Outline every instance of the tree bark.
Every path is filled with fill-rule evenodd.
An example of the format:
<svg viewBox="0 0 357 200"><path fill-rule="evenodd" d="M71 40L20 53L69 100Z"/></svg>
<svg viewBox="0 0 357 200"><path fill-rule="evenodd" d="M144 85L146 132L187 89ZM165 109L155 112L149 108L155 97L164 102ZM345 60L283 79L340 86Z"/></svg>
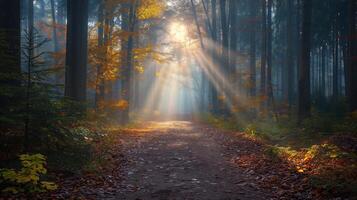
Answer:
<svg viewBox="0 0 357 200"><path fill-rule="evenodd" d="M217 4L216 0L211 0L211 12L212 18L212 33L211 38L212 36L212 43L213 41L214 45L217 40ZM217 114L218 110L218 97L217 90L214 85L215 84L211 83L211 92L212 104L211 108L213 113L216 114ZM215 48L213 48L212 51L212 57L213 59L217 57L216 56L217 53Z"/></svg>
<svg viewBox="0 0 357 200"><path fill-rule="evenodd" d="M65 96L70 98L73 100L83 102L86 100L86 90L87 68L87 54L88 20L88 0L68 0L67 3L68 8L67 11L68 18L67 31L66 63L65 86Z"/></svg>
<svg viewBox="0 0 357 200"><path fill-rule="evenodd" d="M266 92L266 67L267 49L267 23L266 8L267 10L266 0L261 0L262 6L262 37L261 56L261 71L260 90L260 94L262 97L267 95Z"/></svg>
<svg viewBox="0 0 357 200"><path fill-rule="evenodd" d="M268 0L268 6L267 25L267 89L268 101L269 107L273 102L273 96L272 77L272 0Z"/></svg>
<svg viewBox="0 0 357 200"><path fill-rule="evenodd" d="M105 91L104 92L105 87L103 78L102 63L97 65L97 71L96 84L95 103L96 109L99 109L101 105L104 101ZM98 8L98 31L97 33L98 47L102 48L102 47L104 43L104 4L101 0L99 7ZM104 55L99 55L102 56Z"/></svg>
<svg viewBox="0 0 357 200"><path fill-rule="evenodd" d="M237 1L235 0L230 0L229 6L230 24L230 47L229 62L230 70L231 74L236 74L236 65L237 59L236 55L237 47L237 38L238 40L237 33Z"/></svg>
<svg viewBox="0 0 357 200"><path fill-rule="evenodd" d="M348 44L348 95L349 107L349 111L353 112L357 110L357 39L356 32L357 34L356 27L356 13L357 1L355 0L349 0L349 4L348 8L349 8L348 14L349 22L349 29L348 33L349 33L348 39L349 37Z"/></svg>
<svg viewBox="0 0 357 200"><path fill-rule="evenodd" d="M122 71L123 80L122 81L122 92L121 90L122 99L126 101L129 105L130 102L131 86L130 81L131 83L131 75L133 63L132 61L133 57L133 43L134 43L132 34L135 30L136 16L136 11L137 1L131 2L133 3L128 4L129 8L129 14L125 13L123 19L127 22L124 22L123 27L129 34L129 36L127 42L123 42L125 54L123 56L123 63L124 63ZM122 110L121 123L125 124L129 122L129 113L130 105L126 109Z"/></svg>
<svg viewBox="0 0 357 200"><path fill-rule="evenodd" d="M306 118L310 116L311 99L310 94L310 58L311 28L312 4L310 0L303 0L303 11L302 34L302 38L301 57L299 73L299 91L298 114L299 122Z"/></svg>
<svg viewBox="0 0 357 200"><path fill-rule="evenodd" d="M251 29L250 34L250 79L250 85L249 83L250 88L249 88L251 97L256 95L256 6L255 1L251 1L250 4L250 20L252 24L250 24Z"/></svg>
<svg viewBox="0 0 357 200"><path fill-rule="evenodd" d="M288 72L287 77L288 75L287 82L288 83L282 83L288 85L287 90L287 96L290 109L291 108L293 101L293 81L294 69L293 50L293 41L292 34L293 30L292 21L292 15L290 14L288 15L287 28L287 68ZM290 0L286 3L288 3L288 13L292 13L293 11L293 1Z"/></svg>

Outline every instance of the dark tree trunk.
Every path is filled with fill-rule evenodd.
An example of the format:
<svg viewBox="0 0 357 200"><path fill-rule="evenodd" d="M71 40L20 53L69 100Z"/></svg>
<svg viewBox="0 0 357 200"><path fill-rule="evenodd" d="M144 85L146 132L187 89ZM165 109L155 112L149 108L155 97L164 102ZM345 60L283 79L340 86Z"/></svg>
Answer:
<svg viewBox="0 0 357 200"><path fill-rule="evenodd" d="M348 33L349 37L348 52L348 93L349 109L352 113L353 112L357 110L357 40L356 33L357 35L356 28L356 7L357 1L355 0L349 0L349 9L348 13L349 23L349 29Z"/></svg>
<svg viewBox="0 0 357 200"><path fill-rule="evenodd" d="M20 0L15 0L13 1L0 1L0 49L1 47L0 56L0 89L3 91L13 92L14 91L10 88L19 86L20 82L19 78L20 78L21 67L20 64L20 40L21 36L20 29ZM15 97L10 97L6 95L0 94L0 104L2 108L7 109L9 105Z"/></svg>
<svg viewBox="0 0 357 200"><path fill-rule="evenodd" d="M310 33L311 27L312 5L311 0L303 0L303 11L302 34L302 40L301 55L299 79L299 92L298 115L300 123L304 119L310 116L311 99L310 94L310 49L311 31Z"/></svg>
<svg viewBox="0 0 357 200"><path fill-rule="evenodd" d="M273 96L272 77L272 0L268 0L268 5L267 10L268 8L267 23L267 91L269 106L273 103Z"/></svg>
<svg viewBox="0 0 357 200"><path fill-rule="evenodd" d="M51 9L52 25L52 35L54 48L54 52L57 53L58 53L60 49L58 40L57 27L57 21L56 10L55 1L53 0L50 1L51 5ZM60 79L61 75L59 71L55 74L55 80L56 84L60 84L61 83ZM54 66L58 67L58 64L55 59L54 62Z"/></svg>
<svg viewBox="0 0 357 200"><path fill-rule="evenodd" d="M9 77L10 83L12 78L13 81L19 74L21 70L20 65L20 0L13 0L9 1L3 0L0 3L0 33L1 47L2 51L0 51L0 73L5 74L14 75L14 78ZM0 81L3 82L3 80Z"/></svg>
<svg viewBox="0 0 357 200"><path fill-rule="evenodd" d="M251 1L250 4L250 20L252 24L250 24L250 49L250 85L249 83L250 94L251 96L255 96L256 94L256 6L255 1Z"/></svg>
<svg viewBox="0 0 357 200"><path fill-rule="evenodd" d="M193 1L194 0L191 0L191 4L192 10L194 17L197 31L200 42L201 48L203 52L205 51L205 47L203 41L203 39L200 26L199 23L197 14L196 7ZM206 80L207 80L205 75L203 69L201 69L201 80L200 103L200 107L201 111L204 111L205 94L205 90Z"/></svg>
<svg viewBox="0 0 357 200"><path fill-rule="evenodd" d="M293 31L292 20L292 14L290 14L288 15L287 26L287 72L288 70L287 77L287 82L283 83L288 85L287 90L287 94L289 106L291 107L293 102L293 89L294 91L293 84L294 67L293 52L293 40L292 35ZM292 13L293 11L293 1L289 0L288 3L288 13Z"/></svg>
<svg viewBox="0 0 357 200"><path fill-rule="evenodd" d="M228 53L227 51L229 43L229 39L228 36L229 32L228 28L227 15L226 10L227 0L220 0L220 12L221 24L222 42L222 67L223 71L227 72L228 58Z"/></svg>
<svg viewBox="0 0 357 200"><path fill-rule="evenodd" d="M19 88L21 83L21 74L20 43L21 34L20 27L20 0L0 0L0 91L0 116L5 116L14 111L12 110L20 105L19 104L22 99L18 97Z"/></svg>
<svg viewBox="0 0 357 200"><path fill-rule="evenodd" d="M57 24L55 8L55 4L54 0L51 0L51 9L52 21L53 37L54 51L57 52L59 51L59 48L57 34Z"/></svg>
<svg viewBox="0 0 357 200"><path fill-rule="evenodd" d="M96 87L95 99L95 103L96 109L99 109L102 104L104 101L105 92L104 91L105 86L104 84L102 68L103 68L101 64L100 63L97 67ZM98 34L97 32L98 47L102 47L104 43L104 7L103 2L100 2L100 4L98 8Z"/></svg>
<svg viewBox="0 0 357 200"><path fill-rule="evenodd" d="M31 90L32 86L31 77L34 53L34 4L33 0L28 0L28 13L27 36L27 40L26 42L28 43L27 52L28 57L26 63L27 61L27 68L26 89L26 95L25 100L26 104L25 106L24 135L24 148L25 152L29 151L30 130L30 126L31 100Z"/></svg>
<svg viewBox="0 0 357 200"><path fill-rule="evenodd" d="M339 59L338 61L339 55L338 44L338 40L339 34L338 36L337 21L337 14L336 14L334 22L335 23L334 26L333 30L334 34L334 38L333 45L334 43L333 52L333 89L333 99L336 103L336 101L338 97L338 75Z"/></svg>
<svg viewBox="0 0 357 200"><path fill-rule="evenodd" d="M130 103L131 85L131 75L133 63L132 61L133 57L133 48L134 43L133 36L129 35L127 42L124 42L124 48L125 52L123 56L123 63L124 63L122 71L123 80L122 81L122 92L121 90L122 99L126 101L128 103ZM129 14L124 14L123 20L125 20L126 21L123 27L127 32L132 33L134 32L136 20L136 7L137 1L134 1L128 5L129 7ZM129 122L129 105L126 109L122 110L121 123L125 124Z"/></svg>
<svg viewBox="0 0 357 200"><path fill-rule="evenodd" d="M262 38L261 57L261 70L260 75L261 73L260 90L260 95L262 96L266 96L266 67L267 49L267 23L266 8L267 10L266 0L261 0L262 6Z"/></svg>
<svg viewBox="0 0 357 200"><path fill-rule="evenodd" d="M228 36L229 32L227 13L226 11L227 5L227 0L220 0L220 9L221 29L222 42L221 51L221 56L219 60L221 65L221 69L223 73L226 77L228 77L229 67L229 56L228 52L229 44L229 40ZM220 101L220 105L221 111L224 115L228 114L229 112L228 108L226 106L224 101ZM226 90L228 83L229 85L229 79L224 79L221 84L223 90ZM225 94L221 92L220 95L224 96ZM224 98L228 98L230 97L226 97Z"/></svg>
<svg viewBox="0 0 357 200"><path fill-rule="evenodd" d="M214 44L217 40L217 4L216 0L212 0L211 2L211 6L212 24L212 40ZM211 89L212 107L212 111L213 113L217 113L218 109L218 97L217 90L214 85L215 84L211 83ZM213 60L216 56L216 49L213 48L212 50L212 54Z"/></svg>
<svg viewBox="0 0 357 200"><path fill-rule="evenodd" d="M235 0L230 0L229 8L230 24L230 51L229 60L230 72L235 75L236 65L237 60L236 62L237 40L237 1Z"/></svg>
<svg viewBox="0 0 357 200"><path fill-rule="evenodd" d="M65 85L65 96L70 98L76 101L80 101L82 102L86 100L86 87L87 65L87 48L88 26L88 0L75 0L77 1L68 0L67 3L68 8L67 11L68 18L67 33L66 70Z"/></svg>

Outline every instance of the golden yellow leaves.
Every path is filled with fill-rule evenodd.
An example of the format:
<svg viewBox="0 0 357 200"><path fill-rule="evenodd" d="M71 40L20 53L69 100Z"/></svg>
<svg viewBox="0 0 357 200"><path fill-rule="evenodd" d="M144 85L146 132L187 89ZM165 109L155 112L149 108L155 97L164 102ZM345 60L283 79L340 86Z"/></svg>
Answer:
<svg viewBox="0 0 357 200"><path fill-rule="evenodd" d="M122 111L127 110L129 108L129 104L128 101L122 99L118 101L116 105L117 108Z"/></svg>
<svg viewBox="0 0 357 200"><path fill-rule="evenodd" d="M223 103L226 99L226 96L224 95L220 95L219 97L218 95L218 100L222 101Z"/></svg>
<svg viewBox="0 0 357 200"><path fill-rule="evenodd" d="M139 73L140 74L144 73L144 71L145 71L143 66L135 66L135 71Z"/></svg>
<svg viewBox="0 0 357 200"><path fill-rule="evenodd" d="M145 20L147 19L160 17L164 9L164 4L162 1L158 0L144 0L146 1L141 1L140 5L138 9L137 14L139 20Z"/></svg>

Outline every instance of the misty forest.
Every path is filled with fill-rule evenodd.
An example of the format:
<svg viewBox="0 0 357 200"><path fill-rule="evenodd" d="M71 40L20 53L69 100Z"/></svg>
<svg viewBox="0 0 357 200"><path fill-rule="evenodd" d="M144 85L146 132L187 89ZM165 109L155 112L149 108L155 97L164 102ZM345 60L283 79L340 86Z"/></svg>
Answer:
<svg viewBox="0 0 357 200"><path fill-rule="evenodd" d="M0 0L0 199L82 199L177 200L272 199L357 199L357 0Z"/></svg>

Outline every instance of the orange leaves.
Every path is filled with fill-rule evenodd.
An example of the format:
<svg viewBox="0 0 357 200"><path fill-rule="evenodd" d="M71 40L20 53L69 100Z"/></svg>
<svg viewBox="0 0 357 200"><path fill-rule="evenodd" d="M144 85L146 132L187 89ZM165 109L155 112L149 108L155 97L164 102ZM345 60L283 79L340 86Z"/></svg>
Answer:
<svg viewBox="0 0 357 200"><path fill-rule="evenodd" d="M119 100L116 105L117 108L122 111L127 110L129 107L129 102L125 100L121 99L123 100Z"/></svg>

